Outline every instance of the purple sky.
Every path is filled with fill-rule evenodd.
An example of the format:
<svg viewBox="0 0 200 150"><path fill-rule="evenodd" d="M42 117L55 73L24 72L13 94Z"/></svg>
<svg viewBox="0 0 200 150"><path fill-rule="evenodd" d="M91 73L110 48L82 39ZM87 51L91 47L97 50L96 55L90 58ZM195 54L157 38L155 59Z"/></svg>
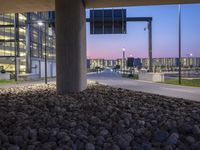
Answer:
<svg viewBox="0 0 200 150"><path fill-rule="evenodd" d="M148 57L148 31L144 31L144 28L147 27L147 23L139 22L132 22L127 25L127 34L123 35L90 35L89 30L89 24L87 24L87 54L88 58L99 58L114 59L122 57L122 47L126 48L126 57L130 56L131 54L135 57ZM153 57L178 57L178 5L165 5L161 6L156 6L134 7L127 7L127 17L153 17ZM185 57L191 52L194 56L200 57L200 4L192 4L188 5L182 5L182 56ZM89 17L89 10L87 10L87 17Z"/></svg>

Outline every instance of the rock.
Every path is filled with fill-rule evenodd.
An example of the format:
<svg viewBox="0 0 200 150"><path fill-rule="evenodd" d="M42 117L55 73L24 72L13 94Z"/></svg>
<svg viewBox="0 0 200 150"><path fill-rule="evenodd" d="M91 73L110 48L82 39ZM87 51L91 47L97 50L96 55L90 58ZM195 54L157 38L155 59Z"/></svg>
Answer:
<svg viewBox="0 0 200 150"><path fill-rule="evenodd" d="M27 150L35 150L35 145L29 145L27 148Z"/></svg>
<svg viewBox="0 0 200 150"><path fill-rule="evenodd" d="M35 129L30 129L29 133L30 137L30 138L32 141L36 141L37 139L37 130Z"/></svg>
<svg viewBox="0 0 200 150"><path fill-rule="evenodd" d="M187 136L186 139L186 141L190 144L194 144L195 142L195 138L191 136Z"/></svg>
<svg viewBox="0 0 200 150"><path fill-rule="evenodd" d="M145 125L145 121L139 120L138 121L138 125L143 126Z"/></svg>
<svg viewBox="0 0 200 150"><path fill-rule="evenodd" d="M90 121L92 125L98 125L102 122L101 121L98 117L94 116L92 116Z"/></svg>
<svg viewBox="0 0 200 150"><path fill-rule="evenodd" d="M72 139L64 132L59 132L57 136L57 140L58 138L60 145L62 142L62 144L66 143ZM81 136L80 135L80 137L81 137Z"/></svg>
<svg viewBox="0 0 200 150"><path fill-rule="evenodd" d="M46 142L48 140L49 136L49 131L47 129L41 128L40 128L38 132L38 139L43 142Z"/></svg>
<svg viewBox="0 0 200 150"><path fill-rule="evenodd" d="M112 144L108 143L104 143L103 148L103 149L108 150L112 149Z"/></svg>
<svg viewBox="0 0 200 150"><path fill-rule="evenodd" d="M123 119L127 118L128 120L132 120L132 114L130 113L123 113L121 116L122 120Z"/></svg>
<svg viewBox="0 0 200 150"><path fill-rule="evenodd" d="M65 132L59 132L57 135L58 140L62 140L61 139L65 138L66 134Z"/></svg>
<svg viewBox="0 0 200 150"><path fill-rule="evenodd" d="M14 136L13 139L15 145L19 145L22 146L23 142L23 137L21 136Z"/></svg>
<svg viewBox="0 0 200 150"><path fill-rule="evenodd" d="M128 148L130 143L132 139L132 137L130 135L126 134L119 136L118 141L118 145L119 145L121 149L127 149Z"/></svg>
<svg viewBox="0 0 200 150"><path fill-rule="evenodd" d="M170 134L166 131L161 130L157 130L154 134L154 140L159 141L157 142L162 142L166 140L169 135Z"/></svg>
<svg viewBox="0 0 200 150"><path fill-rule="evenodd" d="M2 143L4 143L8 142L8 136L6 135L0 130L0 139Z"/></svg>
<svg viewBox="0 0 200 150"><path fill-rule="evenodd" d="M93 86L89 86L85 91L77 93L69 93L65 95L57 95L54 83L47 85L36 85L17 88L0 89L0 150L8 150L9 147L16 149L20 148L24 150L64 150L68 149L79 150L129 150L133 149L138 150L189 150L200 150L200 123L199 114L200 103L196 102L156 95L139 92L113 88L106 86L99 85Z"/></svg>
<svg viewBox="0 0 200 150"><path fill-rule="evenodd" d="M20 147L15 145L16 146L11 146L6 150L20 150Z"/></svg>
<svg viewBox="0 0 200 150"><path fill-rule="evenodd" d="M85 150L95 150L95 146L91 143L87 143L85 147Z"/></svg>
<svg viewBox="0 0 200 150"><path fill-rule="evenodd" d="M96 138L96 145L100 146L104 146L103 145L105 142L105 138L103 136L99 136L97 137Z"/></svg>
<svg viewBox="0 0 200 150"><path fill-rule="evenodd" d="M129 127L130 125L130 120L127 118L124 119L124 124Z"/></svg>
<svg viewBox="0 0 200 150"><path fill-rule="evenodd" d="M200 141L198 141L198 142L192 145L191 148L193 150L199 150L200 148Z"/></svg>
<svg viewBox="0 0 200 150"><path fill-rule="evenodd" d="M200 135L200 130L199 126L195 125L192 130L194 135Z"/></svg>
<svg viewBox="0 0 200 150"><path fill-rule="evenodd" d="M105 136L107 136L109 133L109 131L105 129L104 129L100 131L100 135Z"/></svg>
<svg viewBox="0 0 200 150"><path fill-rule="evenodd" d="M151 150L152 146L153 145L149 142L143 142L142 144L142 148L145 150Z"/></svg>
<svg viewBox="0 0 200 150"><path fill-rule="evenodd" d="M173 147L170 145L168 145L164 147L163 150L173 150Z"/></svg>
<svg viewBox="0 0 200 150"><path fill-rule="evenodd" d="M85 145L82 141L78 140L76 140L75 145L76 145L78 150L84 150L85 149Z"/></svg>
<svg viewBox="0 0 200 150"><path fill-rule="evenodd" d="M167 143L170 145L176 145L178 141L179 137L179 134L177 133L172 133L167 140Z"/></svg>
<svg viewBox="0 0 200 150"><path fill-rule="evenodd" d="M117 145L115 144L112 146L112 150L120 150L120 147Z"/></svg>
<svg viewBox="0 0 200 150"><path fill-rule="evenodd" d="M193 129L192 125L188 124L184 123L186 124L183 124L181 128L182 128L182 131L186 134L192 134L193 130Z"/></svg>
<svg viewBox="0 0 200 150"><path fill-rule="evenodd" d="M51 150L52 148L51 144L47 143L44 143L43 146L43 148L41 149L46 150Z"/></svg>

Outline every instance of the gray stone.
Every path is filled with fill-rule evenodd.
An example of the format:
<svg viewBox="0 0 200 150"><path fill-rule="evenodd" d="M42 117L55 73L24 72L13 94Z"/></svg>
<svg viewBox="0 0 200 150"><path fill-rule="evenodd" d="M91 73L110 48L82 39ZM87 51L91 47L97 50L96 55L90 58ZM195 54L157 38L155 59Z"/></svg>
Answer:
<svg viewBox="0 0 200 150"><path fill-rule="evenodd" d="M119 136L118 141L118 145L119 145L121 149L127 149L128 148L130 143L132 139L132 137L130 135L126 134Z"/></svg>
<svg viewBox="0 0 200 150"><path fill-rule="evenodd" d="M109 131L105 129L104 129L100 131L100 135L105 136L107 136L109 133Z"/></svg>
<svg viewBox="0 0 200 150"><path fill-rule="evenodd" d="M85 150L95 150L95 146L91 143L87 143L85 147Z"/></svg>
<svg viewBox="0 0 200 150"><path fill-rule="evenodd" d="M139 120L138 119L138 123L140 126L144 126L145 125L145 121Z"/></svg>
<svg viewBox="0 0 200 150"><path fill-rule="evenodd" d="M105 142L105 138L103 136L100 136L96 137L96 145L103 146L103 145Z"/></svg>
<svg viewBox="0 0 200 150"><path fill-rule="evenodd" d="M132 120L132 114L130 113L123 113L121 116L122 120L123 119L127 118L128 120Z"/></svg>
<svg viewBox="0 0 200 150"><path fill-rule="evenodd" d="M167 140L167 143L170 145L176 145L178 141L179 137L179 134L177 133L172 133Z"/></svg>
<svg viewBox="0 0 200 150"><path fill-rule="evenodd" d="M92 116L91 119L91 121L90 121L92 125L97 125L101 123L101 121L98 117L94 116Z"/></svg>
<svg viewBox="0 0 200 150"><path fill-rule="evenodd" d="M188 136L187 135L186 140L189 144L192 144L196 142L194 141L196 141L194 137L190 136Z"/></svg>
<svg viewBox="0 0 200 150"><path fill-rule="evenodd" d="M198 141L198 142L194 144L191 146L192 150L199 150L200 148L200 141Z"/></svg>
<svg viewBox="0 0 200 150"><path fill-rule="evenodd" d="M32 141L36 141L37 139L37 130L35 129L30 129L29 133L30 137L30 138Z"/></svg>
<svg viewBox="0 0 200 150"><path fill-rule="evenodd" d="M157 130L154 134L154 139L159 142L162 142L166 140L169 135L170 134L166 131L161 130Z"/></svg>
<svg viewBox="0 0 200 150"><path fill-rule="evenodd" d="M20 150L20 147L15 145L16 146L11 146L7 149L10 150Z"/></svg>
<svg viewBox="0 0 200 150"><path fill-rule="evenodd" d="M168 145L164 147L163 150L173 150L173 147L170 145Z"/></svg>
<svg viewBox="0 0 200 150"><path fill-rule="evenodd" d="M8 136L6 135L1 131L0 132L0 138L2 143L4 143L8 142Z"/></svg>
<svg viewBox="0 0 200 150"><path fill-rule="evenodd" d="M198 135L200 135L200 130L199 126L196 125L194 126L192 132L193 130L193 134Z"/></svg>
<svg viewBox="0 0 200 150"><path fill-rule="evenodd" d="M112 146L112 150L120 150L120 147L117 145L115 144Z"/></svg>
<svg viewBox="0 0 200 150"><path fill-rule="evenodd" d="M35 145L29 145L27 148L27 150L35 150Z"/></svg>
<svg viewBox="0 0 200 150"><path fill-rule="evenodd" d="M149 142L143 142L142 145L143 149L146 150L150 150L152 148L152 144Z"/></svg>
<svg viewBox="0 0 200 150"><path fill-rule="evenodd" d="M16 145L20 145L20 147L23 143L23 137L21 136L14 136L13 138L15 146Z"/></svg>

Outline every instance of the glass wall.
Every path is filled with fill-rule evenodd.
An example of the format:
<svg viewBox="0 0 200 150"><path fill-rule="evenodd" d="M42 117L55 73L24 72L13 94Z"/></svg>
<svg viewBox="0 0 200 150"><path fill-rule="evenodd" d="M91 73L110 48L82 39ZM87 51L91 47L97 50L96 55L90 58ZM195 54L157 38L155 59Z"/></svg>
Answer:
<svg viewBox="0 0 200 150"><path fill-rule="evenodd" d="M42 20L48 20L49 18L49 12L36 12L32 13L21 13L17 14L17 15L13 13L9 14L0 14L0 58L1 58L0 62L0 66L4 68L8 68L7 71L13 72L15 67L9 67L14 65L13 63L13 59L15 55L19 55L20 59L20 73L25 73L26 69L26 49L30 47L30 57L33 58L40 59L44 59L45 55L45 44L46 46L47 54L47 58L50 60L55 60L55 35L54 30L51 29L49 24L46 24L46 32L45 29L45 25L41 26L37 25L37 21ZM29 32L30 38L30 40L27 44L27 36L28 36L27 32ZM30 23L30 27L28 31L27 25L28 21ZM6 58L11 60L9 61L4 61L2 60ZM46 39L46 45L45 42L45 37ZM18 46L19 48L16 47ZM17 51L18 48L18 53Z"/></svg>

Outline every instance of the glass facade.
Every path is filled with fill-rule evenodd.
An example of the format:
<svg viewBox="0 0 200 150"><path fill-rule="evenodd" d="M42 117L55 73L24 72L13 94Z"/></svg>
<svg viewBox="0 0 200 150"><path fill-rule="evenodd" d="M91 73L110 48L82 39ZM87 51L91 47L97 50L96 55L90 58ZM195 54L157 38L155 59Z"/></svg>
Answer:
<svg viewBox="0 0 200 150"><path fill-rule="evenodd" d="M27 61L27 57L31 60L37 59L38 60L43 60L45 56L45 39L46 37L46 42L47 60L55 60L55 33L53 28L51 24L46 23L42 26L38 25L37 21L41 20L46 21L53 17L51 12L35 12L33 13L20 13L16 14L12 13L6 14L0 14L0 67L5 69L8 72L14 73L15 69L14 62L15 56L19 58L20 69L19 70L20 74L26 73ZM29 67L32 68L32 66Z"/></svg>

